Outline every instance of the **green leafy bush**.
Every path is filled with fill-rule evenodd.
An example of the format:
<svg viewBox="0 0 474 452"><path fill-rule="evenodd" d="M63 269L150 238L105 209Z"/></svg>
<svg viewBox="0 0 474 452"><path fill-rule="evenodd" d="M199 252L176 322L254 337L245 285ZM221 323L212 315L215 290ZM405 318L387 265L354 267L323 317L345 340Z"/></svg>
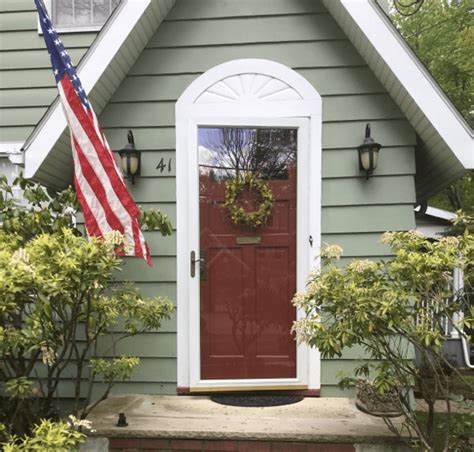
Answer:
<svg viewBox="0 0 474 452"><path fill-rule="evenodd" d="M395 390L398 394L400 407L405 415L405 422L402 429L429 451L434 444L434 402L442 398L450 412L454 376L462 379L453 365L444 355L442 349L446 319L454 319L459 311L464 310L465 316L454 324L460 334L473 326L473 313L469 298L469 291L474 275L474 237L471 232L472 218L465 218L463 231L458 237L450 236L435 240L429 240L416 231L384 233L382 241L392 247L394 258L388 261L355 260L345 267L335 265L343 251L336 245L327 246L320 252L324 270L315 271L309 281L305 292L294 295L294 304L305 312L307 317L295 323L298 339L318 348L323 358L341 357L345 347L362 346L367 360L358 365L354 376L341 380L343 387L353 383L356 377L370 378L378 391L384 393ZM427 422L422 424L415 414L413 405L407 396L407 388L417 387L428 408ZM466 287L453 294L453 269L463 270ZM401 433L390 420L385 420L396 433ZM415 364L414 355L423 366Z"/></svg>
<svg viewBox="0 0 474 452"><path fill-rule="evenodd" d="M6 425L7 433L28 434L41 418L55 419L58 415L58 402L62 381L68 379L73 385L73 414L83 419L98 402L107 397L115 382L129 379L139 361L137 357L117 356L116 343L139 332L159 329L163 320L169 319L174 307L169 299L157 296L151 299L144 299L133 285L120 283L117 278L122 266L122 258L116 254L122 240L121 235L113 234L105 239L85 238L74 224L74 213L77 206L74 194L70 189L52 196L43 188L21 178L17 182L29 203L14 199L12 188L7 185L5 179L0 179L0 319L0 421ZM158 228L164 236L171 233L171 226L166 216L154 210L142 215L149 228ZM43 423L34 428L37 434L52 428L56 432L66 427L60 424ZM99 382L105 385L104 393L91 404L94 385Z"/></svg>
<svg viewBox="0 0 474 452"><path fill-rule="evenodd" d="M72 423L62 421L54 422L50 420L43 420L33 428L32 436L25 436L21 437L16 435L9 437L3 445L3 452L31 452L35 451L42 452L46 451L55 452L67 452L76 451L79 444L85 442L86 435L80 431L78 431Z"/></svg>

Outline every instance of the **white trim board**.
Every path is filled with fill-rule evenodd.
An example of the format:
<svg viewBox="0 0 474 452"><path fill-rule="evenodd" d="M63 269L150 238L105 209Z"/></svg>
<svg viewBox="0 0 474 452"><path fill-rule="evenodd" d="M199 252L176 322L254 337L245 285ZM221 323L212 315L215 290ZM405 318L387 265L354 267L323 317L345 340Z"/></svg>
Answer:
<svg viewBox="0 0 474 452"><path fill-rule="evenodd" d="M425 215L444 220L449 221L453 220L457 215L454 213L446 210L428 206L425 211L424 214ZM422 207L418 206L414 209L415 211L416 212L420 212Z"/></svg>
<svg viewBox="0 0 474 452"><path fill-rule="evenodd" d="M0 154L15 154L20 153L24 144L23 142L0 142Z"/></svg>
<svg viewBox="0 0 474 452"><path fill-rule="evenodd" d="M352 27L356 27L362 32L362 36L366 43L375 49L377 55L389 68L408 94L412 100L466 170L474 168L474 145L473 132L440 88L384 14L373 0L323 0L326 7L357 48L361 49L361 43L357 42ZM413 125L418 134L422 135L421 121ZM373 69L377 61L368 61L369 66ZM383 84L387 85L388 81L380 80Z"/></svg>
<svg viewBox="0 0 474 452"><path fill-rule="evenodd" d="M297 379L200 380L199 278L191 278L189 272L189 257L192 250L199 251L199 223L197 129L199 125L258 126L298 127L297 247L297 290L302 291L319 250L321 238L321 113L322 105L320 96L305 79L288 67L269 60L245 59L227 62L211 69L196 79L185 91L176 104L177 212L177 293L178 315L178 387L185 387L195 391L210 388L287 386L320 389L320 361L319 352L303 344L297 347ZM307 245L310 234L313 239L312 247ZM302 311L296 314L301 319Z"/></svg>

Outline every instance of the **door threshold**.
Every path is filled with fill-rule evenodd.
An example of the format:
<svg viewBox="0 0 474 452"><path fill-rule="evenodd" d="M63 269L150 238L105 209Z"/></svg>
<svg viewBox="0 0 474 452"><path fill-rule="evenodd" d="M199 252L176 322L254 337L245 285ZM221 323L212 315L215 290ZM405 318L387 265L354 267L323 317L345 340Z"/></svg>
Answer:
<svg viewBox="0 0 474 452"><path fill-rule="evenodd" d="M242 386L212 386L204 387L206 386L189 387L189 393L204 393L227 392L238 392L271 391L299 391L308 389L307 385L246 385Z"/></svg>

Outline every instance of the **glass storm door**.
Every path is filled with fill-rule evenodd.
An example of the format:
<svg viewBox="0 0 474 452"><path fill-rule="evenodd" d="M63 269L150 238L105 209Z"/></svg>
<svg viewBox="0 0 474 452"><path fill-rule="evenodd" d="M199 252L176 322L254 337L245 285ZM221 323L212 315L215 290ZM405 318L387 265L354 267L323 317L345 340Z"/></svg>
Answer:
<svg viewBox="0 0 474 452"><path fill-rule="evenodd" d="M235 379L296 378L296 344L291 329L296 313L290 302L296 290L296 212L297 190L296 171L297 129L272 127L253 128L245 127L198 127L199 160L200 262L200 356L202 380ZM273 204L270 216L263 226L255 227L234 223L224 203L226 189L225 182L245 173L251 173L266 183L273 194ZM260 203L259 192L244 190L235 201L247 211L255 211Z"/></svg>

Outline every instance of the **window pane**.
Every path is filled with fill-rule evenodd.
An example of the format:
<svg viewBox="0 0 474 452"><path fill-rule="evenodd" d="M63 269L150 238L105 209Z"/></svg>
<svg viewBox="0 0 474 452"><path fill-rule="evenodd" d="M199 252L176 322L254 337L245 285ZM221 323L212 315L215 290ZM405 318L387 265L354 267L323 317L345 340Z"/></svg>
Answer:
<svg viewBox="0 0 474 452"><path fill-rule="evenodd" d="M56 26L65 26L73 24L73 0L57 0L52 4L54 5L53 12L53 21Z"/></svg>
<svg viewBox="0 0 474 452"><path fill-rule="evenodd" d="M116 7L117 7L121 0L52 0L52 12L54 25L59 27L78 26L82 27L103 25Z"/></svg>
<svg viewBox="0 0 474 452"><path fill-rule="evenodd" d="M296 255L297 129L269 127L198 127L200 243L199 248L200 309L201 379L296 378L296 347L291 328L296 312L290 301L296 290ZM264 181L273 198L269 216L259 225L240 222L233 217L225 201L229 189L225 182L249 172ZM259 191L246 187L237 196L233 205L248 214L258 211L262 201Z"/></svg>
<svg viewBox="0 0 474 452"><path fill-rule="evenodd" d="M91 0L74 0L74 24L77 25L82 25L82 26L91 24L92 14L92 4Z"/></svg>
<svg viewBox="0 0 474 452"><path fill-rule="evenodd" d="M296 167L296 129L256 128L210 128L200 127L199 132L200 172L209 172L215 180L223 181L230 178L241 172L252 172L258 174L263 180L283 180L288 179L288 172Z"/></svg>
<svg viewBox="0 0 474 452"><path fill-rule="evenodd" d="M105 23L111 12L111 4L110 0L93 0L93 24L101 24Z"/></svg>

